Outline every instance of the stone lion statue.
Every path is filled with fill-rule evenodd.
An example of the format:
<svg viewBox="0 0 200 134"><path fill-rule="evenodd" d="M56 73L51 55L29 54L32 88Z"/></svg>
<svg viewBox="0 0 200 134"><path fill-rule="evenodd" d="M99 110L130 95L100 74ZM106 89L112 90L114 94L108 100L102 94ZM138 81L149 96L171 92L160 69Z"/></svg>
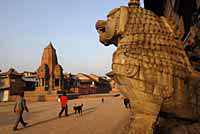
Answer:
<svg viewBox="0 0 200 134"><path fill-rule="evenodd" d="M98 20L96 24L96 28L99 34L100 42L107 46L113 43L117 48L113 55L112 68L114 75L114 79L117 83L122 93L130 99L132 107L131 110L131 121L129 134L148 134L153 133L155 126L158 122L160 116L164 119L158 123L165 126L181 124L177 119L194 121L198 118L198 114L190 103L191 99L196 94L192 93L189 81L191 79L191 75L193 71L188 58L185 53L182 42L178 39L175 31L166 18L158 16L149 10L139 7L139 0L130 0L128 6L124 6L111 10L107 16L107 21Z"/></svg>

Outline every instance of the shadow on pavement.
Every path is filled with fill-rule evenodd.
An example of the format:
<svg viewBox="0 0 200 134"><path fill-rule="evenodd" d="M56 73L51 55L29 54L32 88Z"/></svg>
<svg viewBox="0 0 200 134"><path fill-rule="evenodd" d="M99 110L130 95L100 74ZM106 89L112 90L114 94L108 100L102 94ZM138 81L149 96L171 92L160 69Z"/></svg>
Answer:
<svg viewBox="0 0 200 134"><path fill-rule="evenodd" d="M26 128L32 127L45 123L52 121L57 120L63 117L53 117L55 118L53 118L46 120L35 123L31 125L27 125L29 126ZM83 111L83 115L89 114L90 113L96 111L96 107L91 107L93 108L84 109ZM69 116L66 117L68 117L72 115L75 115L75 113L70 113ZM66 116L62 116L64 117ZM20 130L20 129L19 128L19 130Z"/></svg>
<svg viewBox="0 0 200 134"><path fill-rule="evenodd" d="M59 117L56 117L46 120L38 122L28 126L28 127L32 127L45 123L55 120L59 119Z"/></svg>

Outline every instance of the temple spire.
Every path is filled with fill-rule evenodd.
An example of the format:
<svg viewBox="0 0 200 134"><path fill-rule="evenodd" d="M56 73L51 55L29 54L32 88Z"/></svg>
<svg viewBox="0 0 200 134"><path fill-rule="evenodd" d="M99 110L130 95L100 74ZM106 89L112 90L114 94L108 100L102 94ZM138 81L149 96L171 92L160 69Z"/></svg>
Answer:
<svg viewBox="0 0 200 134"><path fill-rule="evenodd" d="M54 48L51 41L49 41L48 48Z"/></svg>

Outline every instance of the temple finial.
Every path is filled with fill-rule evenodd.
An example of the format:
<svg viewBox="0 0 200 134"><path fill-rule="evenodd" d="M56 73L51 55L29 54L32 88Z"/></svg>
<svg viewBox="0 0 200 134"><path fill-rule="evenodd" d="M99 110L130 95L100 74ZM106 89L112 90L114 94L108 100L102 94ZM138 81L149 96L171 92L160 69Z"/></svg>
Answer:
<svg viewBox="0 0 200 134"><path fill-rule="evenodd" d="M48 47L52 47L53 46L51 41L49 41L48 46Z"/></svg>
<svg viewBox="0 0 200 134"><path fill-rule="evenodd" d="M139 7L140 1L141 0L129 0L128 5L131 6L135 6Z"/></svg>

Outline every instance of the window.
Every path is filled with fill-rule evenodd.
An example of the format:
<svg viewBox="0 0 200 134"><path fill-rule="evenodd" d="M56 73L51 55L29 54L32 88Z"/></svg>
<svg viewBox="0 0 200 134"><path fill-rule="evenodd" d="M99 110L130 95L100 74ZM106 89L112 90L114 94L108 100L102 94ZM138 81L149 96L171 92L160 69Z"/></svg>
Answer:
<svg viewBox="0 0 200 134"><path fill-rule="evenodd" d="M0 79L0 86L4 86L5 84L5 80L4 79Z"/></svg>

